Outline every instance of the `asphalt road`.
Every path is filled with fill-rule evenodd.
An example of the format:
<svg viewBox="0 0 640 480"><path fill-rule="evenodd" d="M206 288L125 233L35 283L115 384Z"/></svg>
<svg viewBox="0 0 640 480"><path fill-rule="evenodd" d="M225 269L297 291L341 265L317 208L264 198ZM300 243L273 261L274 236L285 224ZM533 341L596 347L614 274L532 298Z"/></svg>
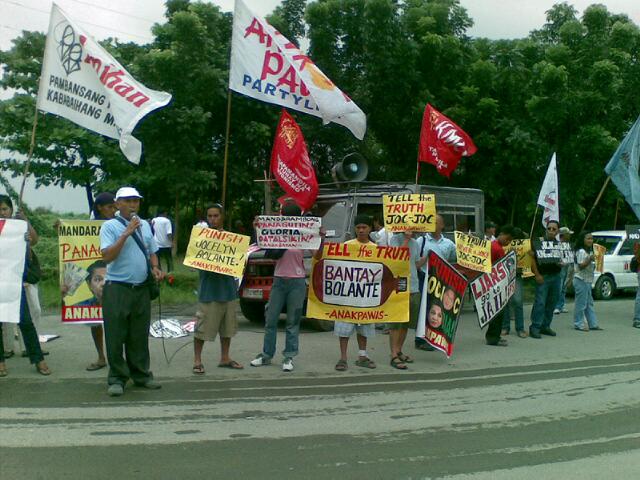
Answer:
<svg viewBox="0 0 640 480"><path fill-rule="evenodd" d="M57 333L63 336L47 345L53 375L47 379L36 374L23 358L8 360L10 376L0 379L0 479L116 478L163 478L394 479L433 478L478 479L578 479L637 478L640 472L640 397L639 393L640 331L631 327L632 297L595 303L604 332L583 333L572 330L570 313L555 317L556 338L520 339L511 334L509 348L487 347L470 310L465 312L453 357L405 349L417 358L409 372L394 371L388 364L387 336L378 335L369 349L379 368L370 372L352 365L357 351L354 343L349 370L341 374L332 370L339 353L333 334L304 331L294 373L283 373L277 365L235 372L216 368L218 345L206 347L206 376L192 377L190 339L169 340L163 344L171 363L166 362L161 341L151 339L153 369L164 388L156 392L130 387L121 399L106 396L105 371L85 372L82 368L93 358L88 327L59 325L54 317L46 317L40 333ZM233 357L246 364L261 349L261 329L244 321L232 347Z"/></svg>

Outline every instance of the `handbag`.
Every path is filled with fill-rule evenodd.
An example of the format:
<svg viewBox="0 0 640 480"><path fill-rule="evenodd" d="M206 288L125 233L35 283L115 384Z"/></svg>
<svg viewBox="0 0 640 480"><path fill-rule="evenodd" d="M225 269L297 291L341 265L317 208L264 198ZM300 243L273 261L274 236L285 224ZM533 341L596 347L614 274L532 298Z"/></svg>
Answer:
<svg viewBox="0 0 640 480"><path fill-rule="evenodd" d="M150 300L154 300L159 297L160 293L160 288L158 283L153 275L151 267L149 258L149 254L146 248L138 234L137 230L132 236L137 245L143 253L146 261L147 267L147 277L144 283L147 287L149 292ZM120 217L116 217L122 224L126 226L125 221Z"/></svg>
<svg viewBox="0 0 640 480"><path fill-rule="evenodd" d="M38 258L33 249L29 248L29 250L27 253L28 259L24 278L24 282L30 284L35 285L41 280L42 276L42 271L40 263Z"/></svg>

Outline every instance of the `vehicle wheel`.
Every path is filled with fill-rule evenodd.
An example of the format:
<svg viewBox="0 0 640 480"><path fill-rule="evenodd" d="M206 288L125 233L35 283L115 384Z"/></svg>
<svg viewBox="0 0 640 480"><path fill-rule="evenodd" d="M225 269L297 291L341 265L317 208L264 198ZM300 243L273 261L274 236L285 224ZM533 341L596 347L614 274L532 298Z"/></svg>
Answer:
<svg viewBox="0 0 640 480"><path fill-rule="evenodd" d="M240 306L243 316L248 320L253 323L264 324L265 320L265 302L248 301L240 299Z"/></svg>
<svg viewBox="0 0 640 480"><path fill-rule="evenodd" d="M612 278L607 275L601 275L596 284L594 290L594 294L596 299L603 300L609 300L612 298L615 291L615 283Z"/></svg>

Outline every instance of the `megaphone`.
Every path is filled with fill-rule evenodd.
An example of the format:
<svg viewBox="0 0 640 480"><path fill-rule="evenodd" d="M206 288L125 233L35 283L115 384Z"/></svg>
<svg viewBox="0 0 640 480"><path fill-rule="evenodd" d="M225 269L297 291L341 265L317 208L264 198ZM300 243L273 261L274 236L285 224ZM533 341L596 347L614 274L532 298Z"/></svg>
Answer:
<svg viewBox="0 0 640 480"><path fill-rule="evenodd" d="M332 177L335 182L343 181L350 182L359 182L365 180L368 174L368 165L366 159L361 154L353 152L345 156L343 160L332 167L331 171Z"/></svg>

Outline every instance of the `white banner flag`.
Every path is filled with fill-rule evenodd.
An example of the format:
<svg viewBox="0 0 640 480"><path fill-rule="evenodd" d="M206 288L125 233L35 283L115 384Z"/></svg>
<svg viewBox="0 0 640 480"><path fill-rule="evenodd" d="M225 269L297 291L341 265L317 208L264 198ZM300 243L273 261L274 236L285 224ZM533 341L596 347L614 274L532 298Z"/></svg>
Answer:
<svg viewBox="0 0 640 480"><path fill-rule="evenodd" d="M2 322L18 323L20 318L20 307L26 249L26 242L27 224L24 220L0 219L0 272L3 272L0 276L0 318Z"/></svg>
<svg viewBox="0 0 640 480"><path fill-rule="evenodd" d="M142 151L142 144L132 136L132 131L143 117L152 111L168 104L172 97L169 93L152 90L139 83L105 50L90 36L78 26L71 22L61 9L53 3L40 81L37 103L38 109L64 117L80 126L114 139L119 139L120 148L129 161L138 165Z"/></svg>
<svg viewBox="0 0 640 480"><path fill-rule="evenodd" d="M542 217L542 223L545 228L550 220L554 220L559 222L560 218L559 213L559 199L558 182L556 164L556 154L554 153L551 160L541 189L538 197L537 204L545 208Z"/></svg>
<svg viewBox="0 0 640 480"><path fill-rule="evenodd" d="M250 11L242 0L236 0L233 24L232 44L229 89L253 98L320 117L324 123L334 122L346 127L359 139L363 139L366 129L366 116L355 103L329 80L313 62L292 43L259 16Z"/></svg>

